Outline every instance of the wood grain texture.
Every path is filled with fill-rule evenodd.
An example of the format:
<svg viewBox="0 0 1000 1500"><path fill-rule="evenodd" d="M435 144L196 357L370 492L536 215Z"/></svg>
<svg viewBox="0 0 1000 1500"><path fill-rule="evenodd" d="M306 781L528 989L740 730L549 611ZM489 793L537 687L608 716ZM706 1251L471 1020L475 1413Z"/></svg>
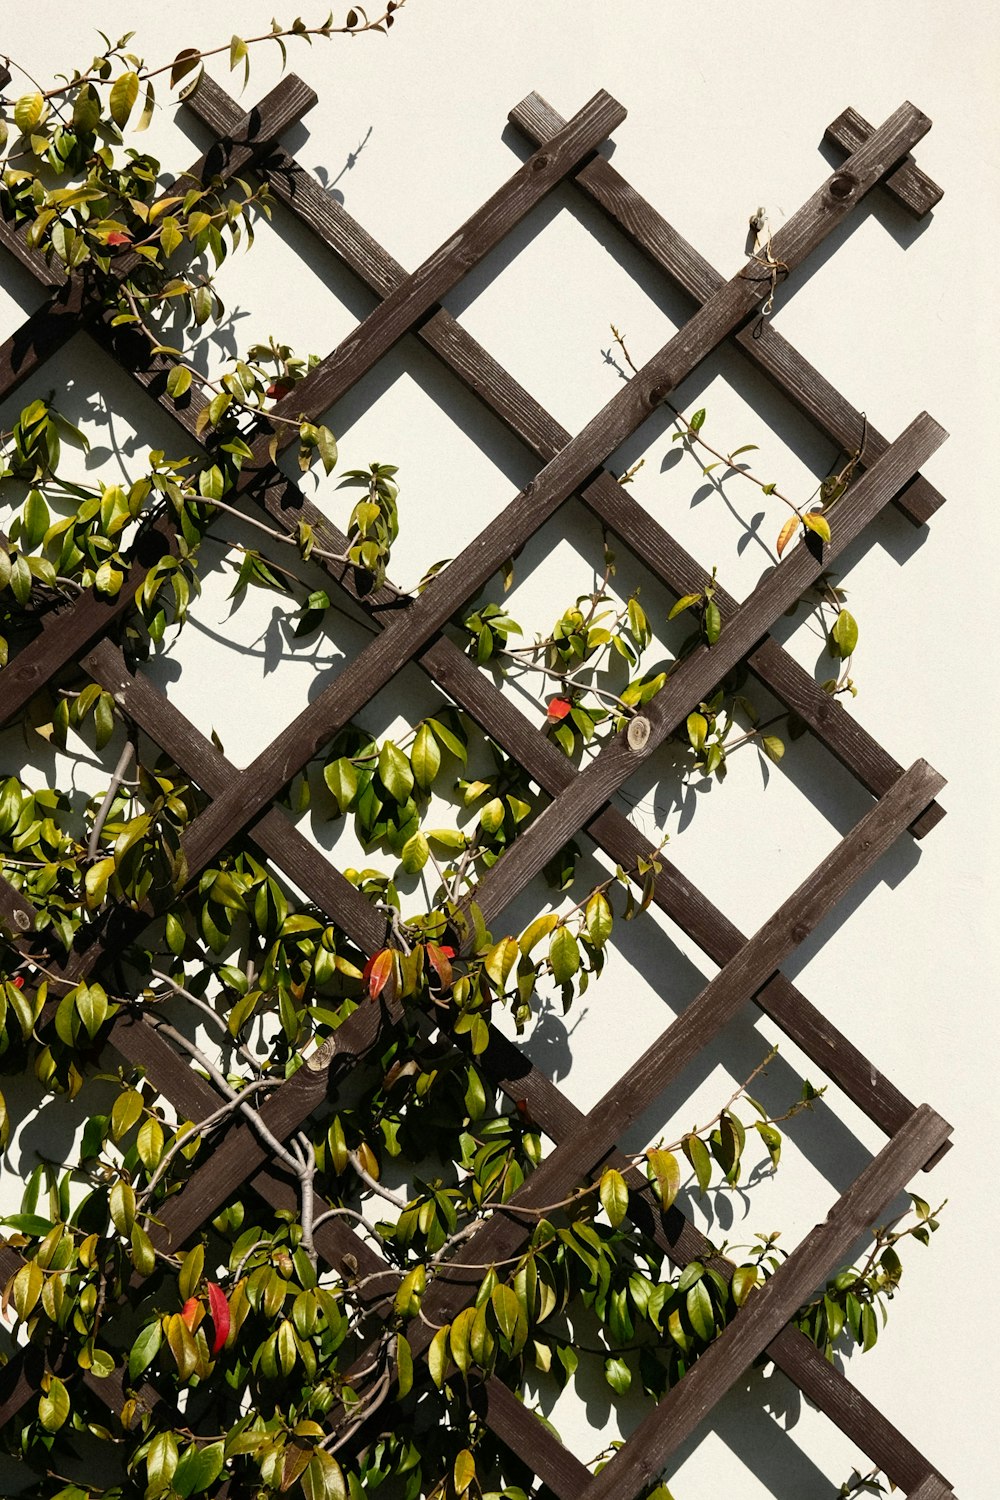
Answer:
<svg viewBox="0 0 1000 1500"><path fill-rule="evenodd" d="M537 455L547 461L570 440L570 434L546 412L442 309L417 334ZM770 642L753 660L764 683L789 707L795 708L838 758L877 796L901 773L901 767L778 646ZM380 296L386 296L406 274L287 153L277 152L265 166L274 194ZM639 557L678 595L702 590L708 580L705 572L608 473L588 485L584 499L599 519L630 545ZM218 85L211 81L193 97L192 106L210 129L227 130L238 108ZM562 123L541 100L533 111L534 96L512 113L517 122L525 110L525 124L533 139L546 140ZM919 838L944 815L935 803L911 831ZM736 610L736 602L720 588L715 598L725 619ZM290 531L294 522L285 511L291 497L286 495L279 506L267 506ZM721 281L708 267L701 278ZM600 172L606 164L600 158L592 167ZM291 518L301 513L292 499ZM343 544L327 543L332 550L343 551ZM861 414L854 414L859 434Z"/></svg>
<svg viewBox="0 0 1000 1500"><path fill-rule="evenodd" d="M852 486L829 511L831 541L816 550L806 543L797 544L759 584L727 622L714 646L700 645L678 665L659 694L646 706L645 715L651 731L642 751L632 751L624 733L606 745L584 771L539 816L483 878L475 894L488 923L629 778L637 768L750 650L846 547L855 540L901 486L940 445L947 434L924 413L911 424L887 453Z"/></svg>
<svg viewBox="0 0 1000 1500"><path fill-rule="evenodd" d="M575 183L598 206L641 253L666 274L672 283L701 305L723 285L723 277L604 159L597 159L574 177ZM862 440L866 419L765 320L734 334L734 341L742 353L823 432L847 454L856 451ZM562 124L562 117L536 93L511 110L510 120L532 144L540 144ZM915 525L923 525L945 500L921 475L894 502ZM865 447L865 462L875 461L884 451L889 441L869 423ZM864 144L859 133L856 145Z"/></svg>
<svg viewBox="0 0 1000 1500"><path fill-rule="evenodd" d="M244 827L360 708L396 675L413 655L487 580L602 463L767 294L769 284L761 283L758 264L752 261L696 311L689 321L530 483L425 590L398 622L360 652L330 685L245 770L238 784L211 804L186 833L185 849L192 871L202 868L235 830ZM800 264L853 209L878 180L886 161L894 160L924 134L930 122L911 106L902 106L784 226L773 242L774 254L792 268ZM915 468L900 476L891 494L916 472Z"/></svg>
<svg viewBox="0 0 1000 1500"><path fill-rule="evenodd" d="M856 880L868 871L936 791L941 779L925 764L919 761L882 801L875 805L685 1010L599 1100L579 1127L570 1132L534 1171L508 1205L508 1214L557 1202L606 1158L618 1139L776 971L779 965L815 928ZM522 1242L524 1225L497 1214L474 1236L457 1249L448 1269L458 1275L461 1264L487 1264L514 1254ZM429 1288L422 1309L432 1324L449 1321L461 1305L461 1290L437 1281ZM406 1329L416 1354L426 1348L432 1331L426 1324ZM911 1170L917 1171L936 1148L937 1142Z"/></svg>
<svg viewBox="0 0 1000 1500"><path fill-rule="evenodd" d="M904 207L918 219L925 217L943 197L945 191L927 175L909 154L885 179L884 187ZM846 154L853 153L869 136L873 128L855 109L848 107L828 126L823 137Z"/></svg>
<svg viewBox="0 0 1000 1500"><path fill-rule="evenodd" d="M136 593L153 562L171 547L172 531L160 520L137 546L125 583L114 600L103 599L90 590L68 606L45 616L40 633L0 671L0 715L6 724L62 665L74 659L131 608ZM81 328L88 325L106 345L114 339L110 312L95 318L86 301L84 277L75 272L55 297L0 346L0 400L5 399ZM248 169L283 131L299 121L316 100L314 92L293 74L286 77L252 110L238 117L225 140L204 153L179 180L201 181L203 173L227 179ZM130 253L116 263L120 280L137 264L140 258Z"/></svg>
<svg viewBox="0 0 1000 1500"><path fill-rule="evenodd" d="M768 1345L767 1354L814 1404L849 1437L892 1482L907 1492L928 1476L937 1476L937 1471L919 1451L866 1396L861 1393L835 1366L831 1366L812 1342L793 1327L787 1327ZM950 1497L951 1489L946 1485L944 1494Z"/></svg>
<svg viewBox="0 0 1000 1500"><path fill-rule="evenodd" d="M632 1500L640 1486L656 1478L664 1464L767 1345L831 1269L846 1257L854 1243L950 1132L950 1126L926 1106L921 1106L904 1128L859 1175L820 1224L811 1231L767 1283L752 1294L745 1306L684 1377L639 1424L627 1441L582 1493L588 1500Z"/></svg>

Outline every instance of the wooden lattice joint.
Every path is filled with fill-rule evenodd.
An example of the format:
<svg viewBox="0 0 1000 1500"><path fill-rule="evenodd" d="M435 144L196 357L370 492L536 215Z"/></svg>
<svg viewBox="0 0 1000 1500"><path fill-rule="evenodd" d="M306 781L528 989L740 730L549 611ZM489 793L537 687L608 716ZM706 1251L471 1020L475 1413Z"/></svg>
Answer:
<svg viewBox="0 0 1000 1500"><path fill-rule="evenodd" d="M190 175L256 170L306 230L378 296L378 306L286 400L318 419L411 332L518 438L541 465L536 477L420 596L389 612L387 588L360 599L379 630L372 642L245 770L238 770L146 679L132 672L112 637L147 571L139 557L113 603L85 595L49 617L0 675L2 718L10 721L65 664L76 661L210 799L183 839L192 879L241 833L364 951L374 953L386 936L379 914L274 806L290 779L407 664L416 664L534 778L553 801L480 883L475 896L489 922L499 917L555 851L581 832L626 868L652 849L610 800L634 770L737 663L744 662L874 797L868 812L754 936L748 939L664 858L652 898L719 966L718 974L587 1115L493 1027L482 1063L500 1088L526 1105L554 1148L516 1195L522 1208L547 1201L610 1163L626 1177L630 1215L678 1265L706 1256L727 1276L733 1269L674 1206L661 1215L639 1191L646 1181L617 1148L624 1130L747 1002L755 1001L888 1136L886 1146L596 1478L493 1377L472 1393L494 1431L557 1495L632 1500L754 1359L765 1353L909 1495L944 1500L952 1491L933 1467L788 1321L797 1307L908 1180L944 1150L951 1128L927 1105L915 1106L780 972L780 964L905 830L920 838L939 820L941 777L921 760L906 771L806 675L769 633L788 606L891 502L919 526L944 502L919 471L946 434L924 413L893 443L868 424L862 476L834 505L834 539L821 556L799 546L740 604L719 588L722 636L687 659L644 712L645 733L622 734L580 773L443 633L443 627L517 549L574 494L677 596L704 587L704 572L602 465L708 354L729 340L844 451L856 449L865 419L767 323L749 328L768 285L742 272L725 282L596 151L626 111L603 91L568 122L533 94L509 115L535 152L497 193L410 276L278 144L315 100L303 83L288 76L249 114L206 77L188 105L218 140ZM573 182L696 307L690 320L576 436L565 431L439 303L558 183ZM792 271L880 184L919 217L942 196L909 155L931 123L907 103L876 129L849 109L826 132L847 159L773 239L773 253ZM0 239L50 294L47 303L0 348L0 396L9 396L80 329L120 361L110 321L89 309L80 277L62 278L2 222ZM295 1193L254 1132L236 1120L212 1157L165 1206L154 1240L176 1251L242 1182L278 1209L294 1207ZM389 1006L360 1007L307 1066L275 1090L258 1113L274 1137L285 1141L398 1020ZM189 1120L206 1117L221 1098L151 1026L125 1012L112 1023L110 1041ZM424 1301L429 1324L454 1318L475 1292L468 1269L516 1253L528 1235L523 1220L499 1211L455 1251ZM343 553L346 538L269 460L265 435L238 486L290 535L304 518L330 553ZM336 1269L348 1263L373 1281L372 1306L388 1308L399 1274L337 1216L316 1232L317 1251ZM54 971L75 983L115 957L150 920L151 911L120 913ZM202 398L180 408L165 396L161 361L124 369L190 437ZM3 1372L0 1422L7 1422L38 1389L31 1351ZM0 912L27 957L34 914L22 893L0 882ZM90 1386L119 1412L126 1392L121 1371ZM352 570L324 562L335 587L357 599ZM428 1322L407 1329L415 1354L428 1348ZM2 1249L0 1269L10 1276L19 1257Z"/></svg>

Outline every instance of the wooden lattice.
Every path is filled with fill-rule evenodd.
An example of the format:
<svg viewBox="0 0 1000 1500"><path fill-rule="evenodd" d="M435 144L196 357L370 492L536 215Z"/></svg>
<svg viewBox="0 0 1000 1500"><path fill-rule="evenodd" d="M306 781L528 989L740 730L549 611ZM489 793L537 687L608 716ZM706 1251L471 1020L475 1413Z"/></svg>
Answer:
<svg viewBox="0 0 1000 1500"><path fill-rule="evenodd" d="M534 94L509 116L535 152L497 193L410 276L277 143L316 98L301 81L289 76L247 114L208 78L187 103L218 140L190 176L259 172L279 201L380 299L378 306L276 410L320 418L406 334L415 334L541 462L537 476L419 597L403 601L387 588L360 599L381 632L243 771L236 768L145 678L130 671L113 635L148 570L140 553L114 602L88 594L43 618L38 632L0 675L2 718L10 721L64 665L76 661L211 799L183 838L192 880L234 836L244 835L368 954L385 944L384 919L274 806L290 779L408 663L415 663L526 769L552 801L478 885L476 900L492 924L555 852L581 832L627 869L653 849L609 801L635 769L742 660L872 794L873 806L752 938L748 939L664 858L653 900L720 967L718 974L586 1115L495 1029L481 1061L501 1088L526 1106L554 1147L514 1200L528 1207L553 1200L607 1164L619 1167L632 1190L629 1213L679 1267L698 1257L730 1276L732 1268L675 1206L662 1215L641 1192L647 1181L617 1150L624 1130L751 999L886 1133L888 1143L596 1478L496 1379L484 1380L476 1396L492 1429L561 1498L632 1500L756 1358L765 1354L909 1496L945 1500L953 1492L934 1467L788 1320L908 1180L946 1150L950 1127L927 1105L916 1106L780 972L779 965L905 830L919 839L939 820L942 778L922 760L904 771L767 633L784 612L891 501L917 526L926 522L943 499L918 472L946 435L923 413L892 443L868 423L861 475L832 508L832 542L797 546L740 604L719 589L722 636L685 659L641 717L579 772L442 632L449 619L574 494L676 595L701 591L706 574L602 465L705 357L729 339L843 451L859 448L865 419L767 323L754 318L772 283L758 260L725 282L596 151L626 112L603 91L568 122ZM576 436L569 435L439 303L556 185L571 180L696 307L688 322ZM849 109L827 132L847 159L772 240L772 256L793 272L877 185L922 217L941 195L908 155L931 123L907 102L876 130ZM165 397L165 364L136 364L79 276L63 277L1 223L0 239L51 295L0 351L0 396L6 398L79 330L105 349L191 437L201 403L196 393L185 407ZM246 1123L232 1123L212 1156L167 1203L154 1239L176 1251L242 1182L276 1208L295 1208L294 1187ZM364 1004L259 1110L270 1131L283 1140L328 1099L399 1016L392 1005ZM481 1264L517 1254L529 1234L523 1220L499 1210L455 1252L424 1298L426 1320L406 1330L415 1354L474 1296ZM184 1119L204 1119L221 1098L153 1028L122 1012L109 1030L115 1049L147 1074ZM265 432L237 486L289 533L305 518L323 549L343 553L346 538L268 459ZM371 1278L373 1312L389 1308L398 1273L336 1216L317 1229L317 1249L332 1267ZM147 925L151 913L121 909L80 943L57 973L73 983L99 970ZM5 1424L39 1388L33 1350L4 1370L0 1422ZM0 912L29 956L33 915L22 894L4 883ZM106 1379L84 1378L112 1409L122 1410L122 1371ZM357 598L351 569L324 563L337 587ZM149 562L172 543L168 522L158 522ZM20 1262L10 1248L0 1253L4 1280ZM147 1384L140 1398L151 1406L160 1398Z"/></svg>

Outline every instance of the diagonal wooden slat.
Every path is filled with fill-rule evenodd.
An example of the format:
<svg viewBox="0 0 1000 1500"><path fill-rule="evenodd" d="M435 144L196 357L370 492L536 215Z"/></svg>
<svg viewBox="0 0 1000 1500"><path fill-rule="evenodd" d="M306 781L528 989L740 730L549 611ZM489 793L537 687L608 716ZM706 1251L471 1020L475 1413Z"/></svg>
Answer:
<svg viewBox="0 0 1000 1500"><path fill-rule="evenodd" d="M672 283L702 305L723 283L720 275L605 159L598 159L576 175L574 181L644 256L666 273ZM857 450L865 429L865 418L768 322L758 323L737 333L734 340L741 353L846 453ZM508 117L533 145L538 145L562 125L561 116L537 94L531 94ZM915 525L924 524L943 503L943 497L920 475L895 502ZM866 453L869 461L880 457L888 441L871 425L867 426ZM871 127L865 132L852 137L852 152L870 138ZM901 168L884 179L884 185L892 192Z"/></svg>
<svg viewBox="0 0 1000 1500"><path fill-rule="evenodd" d="M476 898L489 921L566 842L568 830L580 827L625 783L635 770L726 675L833 561L866 527L899 488L940 445L947 434L929 417L922 413L883 456L829 511L832 540L817 550L804 543L795 547L761 582L724 627L715 645L698 647L678 665L661 692L649 704L644 715L649 733L634 749L627 731L605 746L578 778L550 804L480 882Z"/></svg>
<svg viewBox="0 0 1000 1500"><path fill-rule="evenodd" d="M950 1127L927 1106L920 1106L909 1123L858 1176L823 1221L813 1229L765 1285L753 1293L739 1313L684 1377L640 1423L625 1444L583 1491L588 1500L631 1500L641 1485L653 1480L671 1455L786 1322L791 1315L919 1167L947 1137Z"/></svg>
<svg viewBox="0 0 1000 1500"><path fill-rule="evenodd" d="M795 1036L804 1035L817 1056L829 1048L848 1085L865 1094L856 1075L867 1061L776 972L783 953L788 952L909 820L914 832L922 831L941 815L932 799L942 780L921 762L904 773L880 748L855 737L837 723L826 729L822 703L808 697L809 680L796 679L794 665L775 644L753 634L795 571L778 569L741 609L725 596L727 651L752 651L764 679L784 680L784 692L802 697L819 737L845 746L842 759L881 800L800 889L749 942L667 864L657 883L655 898L666 910L680 911L696 939L725 966L716 979L615 1087L627 1094L654 1097L667 1079L705 1044L743 1000L754 997ZM537 187L529 175L576 173L577 180L604 166L597 158L580 167L587 154L578 135L568 144L580 120L577 116L553 147L544 150L507 186L442 251L409 280L357 226L346 235L355 256L387 284L374 289L385 299L379 309L323 365L308 393L317 417L320 401L352 383L402 332L415 331L475 390L478 381L503 419L521 436L534 429L543 443L535 449L547 465L529 490L515 501L514 535L537 529L540 488L549 514L603 462L605 452L557 497L557 492L586 454L586 433L595 454L614 426L635 414L634 401L657 405L688 359L695 363L724 336L717 329L747 290L731 283L708 290L708 305L639 375L639 393L606 408L577 439L569 439L536 404L435 305L448 278L463 275L462 261L471 264L493 233L495 244L514 220L511 193L523 207ZM932 1500L951 1491L934 1487L932 1467L821 1358L813 1346L782 1319L796 1289L841 1240L872 1195L908 1160L914 1170L945 1147L948 1130L925 1106L917 1110L872 1069L869 1111L894 1136L888 1147L847 1193L829 1218L786 1263L781 1292L746 1309L728 1331L726 1347L678 1406L682 1421L696 1422L699 1405L711 1406L724 1388L728 1374L750 1346L764 1348L845 1429L899 1484L921 1486L919 1493ZM435 625L433 610L410 606L400 609L374 647L389 639L391 651L368 649L369 666L382 670L405 629L410 639L401 643L400 662L414 660L456 698L555 796L570 835L584 826L606 848L646 849L628 823L601 801L586 809L594 788L578 789L591 773L576 774L569 766L554 768L558 752L535 732L438 630L476 585L464 589L451 578L453 605L446 610L448 590L435 587L434 609L443 611ZM614 1143L627 1116L616 1112L611 1093L589 1116L581 1116L548 1080L493 1030L484 1063L515 1100L523 1089L540 1124L557 1144L556 1149L517 1197L521 1204L554 1186L545 1176L555 1179L568 1172L586 1177L606 1160L620 1163L630 1189L630 1212L678 1264L710 1250L703 1237L674 1210L656 1222L642 1176L619 1155ZM861 121L867 133L845 168L830 179L825 189L786 228L787 246L776 237L774 249L790 262L802 258L821 237L807 210L833 219L888 173L887 186L896 191L915 181L906 153L930 122L906 105L875 133ZM233 828L249 832L279 868L341 925L347 927L365 950L383 939L370 911L362 911L352 887L287 823L280 811L268 805L281 785L276 783L232 820ZM120 654L105 639L81 664L97 678L116 679L118 700L215 800L200 821L203 831L219 803L232 796L233 769L155 690L126 670ZM160 1230L176 1245L196 1229L235 1182L247 1180L276 1207L295 1208L296 1195L291 1183L246 1153L247 1126L237 1126L227 1134L221 1154L167 1206L168 1218ZM335 1074L365 1054L374 1043L387 1019L375 1005L363 1006L288 1083L282 1085L261 1112L269 1112L278 1135L286 1135L323 1102ZM908 482L911 497L925 485L912 467L916 450L941 440L938 429L924 417L885 454L876 480L870 473L835 512L840 546L849 533L855 536L891 494L892 482ZM146 1068L154 1082L188 1114L217 1100L217 1094L188 1068L151 1026L131 1013L116 1025L114 1039L130 1060ZM519 1431L514 1409L517 1405L494 1380L487 1383L487 1418L497 1430L507 1421L515 1451L531 1455L537 1474L551 1473L558 1494L584 1483L587 1474L524 1411ZM524 1228L511 1205L508 1218L494 1217L441 1271L441 1278L432 1289L427 1307L437 1298L440 1308L463 1306L475 1277L473 1256L507 1243L523 1243ZM50 673L69 659L72 639L85 644L109 629L122 612L112 608L95 628L82 609L79 616L91 633L81 635L79 621L69 631L53 616L43 628ZM261 492L265 505L292 529L291 511L305 509L299 497L269 469L243 478L240 489ZM621 1456L618 1477L605 1480L610 1493L633 1496L632 1476L666 1440L661 1436L651 1445L644 1440L629 1444ZM662 578L674 588L695 565L664 532L654 533ZM615 516L628 544L635 546L636 517L616 508L617 489L605 474L593 484L604 484L604 494L582 496L600 514L599 505ZM125 913L80 955L88 971L119 946L131 920ZM339 1220L333 1220L320 1250L334 1266L363 1245ZM22 897L6 883L0 887L0 913L15 927L31 915ZM512 864L505 878L512 894L523 888L539 844L538 836L519 874ZM705 651L689 671L688 692L719 666L726 652L714 652L711 668L704 666ZM670 690L648 712L653 735L663 736ZM155 363L136 377L157 398L163 375ZM397 1275L368 1250L367 1264L378 1282ZM107 328L97 323L93 331L117 359L123 358ZM321 210L314 222L325 239L337 216ZM123 1389L119 1380L104 1395L112 1409L121 1404ZM614 745L601 758L606 774L615 771ZM189 432L193 430L194 410L174 412ZM377 669L361 702L381 687ZM748 312L768 287L755 289L745 305ZM808 400L818 401L826 395L814 380ZM270 175L274 164L288 159L280 151L263 169ZM743 276L750 283L761 268L750 263ZM688 1034L684 1024L692 1012L699 1019ZM238 780L244 793L252 784L246 772ZM171 542L168 528L157 540L161 548ZM385 609L385 598L366 601L377 610ZM412 626L414 618L423 634L414 640ZM501 906L499 883L492 888L495 901ZM738 330L739 313L729 331L745 338ZM552 165L555 151L565 151L564 159ZM608 96L599 96L588 108L599 107ZM334 239L347 221L341 216ZM145 915L135 914L134 923L146 921ZM341 579L351 592L352 577ZM415 1330L417 1348L424 1330ZM486 566L481 548L477 565ZM501 551L489 571L507 554ZM315 194L304 220L315 207Z"/></svg>
<svg viewBox="0 0 1000 1500"><path fill-rule="evenodd" d="M943 189L928 176L908 154L900 165L886 179L885 188L918 219L925 217L943 197ZM873 127L853 108L848 107L825 129L824 138L849 155L870 136Z"/></svg>
<svg viewBox="0 0 1000 1500"><path fill-rule="evenodd" d="M503 370L445 309L440 309L416 331L417 336L536 455L546 462L570 441L570 434ZM903 769L779 647L770 644L754 656L754 670L779 699L795 709L840 761L875 795L881 795ZM285 151L275 151L262 165L273 194L379 296L388 295L405 277L404 271ZM581 497L596 516L640 556L644 563L678 595L702 590L709 577L610 474L602 474L588 484ZM214 81L204 80L188 105L211 130L226 131L238 115L238 107ZM270 513L290 529L303 504L287 493L279 501L266 500ZM935 804L911 832L921 838L944 814ZM725 620L736 608L736 602L718 586L715 599ZM600 157L584 169L584 175L599 174L609 165ZM545 126L549 135L562 123L557 116ZM513 113L519 119L519 112L538 97L534 95ZM860 431L862 419L858 412L856 430Z"/></svg>
<svg viewBox="0 0 1000 1500"><path fill-rule="evenodd" d="M245 770L238 783L203 812L186 834L185 852L193 871L203 867L236 827L244 828L302 767L406 662L541 524L697 365L765 297L768 287L759 280L759 267L752 261L697 311L691 319L541 472L426 590L396 625L366 647L313 702ZM903 106L788 222L774 242L774 254L794 269L869 192L885 169L928 130L930 122L911 106ZM913 476L920 462L896 483Z"/></svg>

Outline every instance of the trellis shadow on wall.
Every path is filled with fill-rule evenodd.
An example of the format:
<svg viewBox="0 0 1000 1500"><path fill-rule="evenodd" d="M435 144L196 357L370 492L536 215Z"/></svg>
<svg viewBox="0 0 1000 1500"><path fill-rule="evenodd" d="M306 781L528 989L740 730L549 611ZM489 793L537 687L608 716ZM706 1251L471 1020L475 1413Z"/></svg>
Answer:
<svg viewBox="0 0 1000 1500"><path fill-rule="evenodd" d="M744 661L868 792L871 804L806 881L749 940L665 859L653 899L720 968L717 975L587 1115L578 1110L519 1048L493 1029L481 1064L512 1098L524 1101L553 1148L516 1197L526 1208L564 1194L583 1176L614 1164L630 1186L630 1216L678 1266L702 1257L727 1276L733 1269L675 1206L662 1214L640 1192L648 1183L618 1147L631 1125L752 1000L886 1133L888 1143L850 1182L830 1211L595 1477L495 1378L484 1379L475 1396L492 1430L564 1500L631 1500L682 1446L760 1356L766 1356L910 1497L943 1500L953 1492L936 1469L788 1320L914 1173L935 1164L951 1129L928 1105L915 1106L779 969L899 837L923 837L939 821L942 778L922 760L905 771L769 635L785 610L890 502L920 527L943 501L919 472L945 435L924 413L892 444L868 425L861 476L830 509L831 543L794 548L741 605L720 589L721 637L687 657L637 722L578 772L443 632L452 615L574 494L675 596L703 589L707 575L602 466L700 362L729 341L832 441L848 453L860 448L864 419L756 313L769 288L757 273L724 280L596 153L625 110L601 92L568 123L535 94L510 114L533 153L510 181L411 277L276 143L314 101L304 84L288 76L249 117L207 78L188 103L217 139L223 176L255 167L281 203L379 298L376 310L320 364L307 391L315 420L355 388L403 336L413 333L542 464L532 481L420 596L397 608L388 589L361 600L382 630L250 765L239 771L148 680L130 671L112 635L144 574L139 562L112 604L86 596L48 619L0 676L5 719L15 716L61 667L75 659L211 798L184 838L192 878L243 832L368 954L384 945L382 919L326 859L272 808L290 776L408 664L417 664L531 775L553 802L480 882L475 897L490 924L570 838L583 834L628 869L652 847L611 803L617 791L734 665ZM575 438L565 431L442 309L441 302L557 185L581 191L697 309L689 320ZM791 269L813 262L874 188L883 186L920 219L941 196L908 155L931 123L908 103L875 130L849 110L828 132L845 161L774 239L771 252ZM81 329L117 359L119 344L104 318L87 316L75 277L65 283L5 225L0 239L52 297L0 351L0 399L4 399ZM234 1123L209 1161L165 1207L157 1237L175 1250L210 1218L239 1180L275 1204L286 1202L288 1186L251 1130ZM389 1003L362 1006L259 1111L273 1134L286 1139L399 1019ZM110 1029L115 1048L150 1077L183 1118L201 1119L219 1104L219 1095L154 1032L121 1014ZM345 551L342 533L274 467L245 470L237 487L290 533L305 518L324 549ZM516 1255L528 1236L524 1224L499 1211L452 1255L455 1269ZM149 919L126 911L111 931L71 953L58 977L76 983L108 962ZM424 1297L425 1323L406 1329L415 1355L427 1351L430 1325L450 1321L469 1299L472 1282L437 1278ZM383 1262L337 1217L317 1231L317 1249L333 1268L378 1269ZM38 1391L29 1359L16 1358L5 1369L0 1422L6 1422ZM163 396L163 371L157 363L127 372L192 436L200 399L181 410ZM18 890L2 885L0 911L11 928L27 935L34 917ZM121 1369L106 1379L84 1378L118 1412L126 1393ZM332 581L355 598L353 573L330 563ZM0 1251L4 1279L18 1269L18 1255Z"/></svg>

